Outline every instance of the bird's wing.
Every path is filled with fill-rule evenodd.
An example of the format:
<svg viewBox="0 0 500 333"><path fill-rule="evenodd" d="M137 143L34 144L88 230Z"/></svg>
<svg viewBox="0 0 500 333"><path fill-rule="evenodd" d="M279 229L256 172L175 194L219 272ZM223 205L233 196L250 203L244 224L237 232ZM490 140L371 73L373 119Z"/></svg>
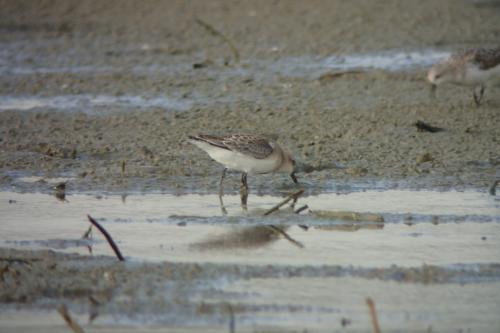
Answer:
<svg viewBox="0 0 500 333"><path fill-rule="evenodd" d="M473 62L477 64L481 70L487 70L495 67L500 64L500 46L499 48L483 49L485 48L478 49L474 57Z"/></svg>
<svg viewBox="0 0 500 333"><path fill-rule="evenodd" d="M263 159L269 156L273 152L273 148L266 139L258 136L253 135L241 134L235 134L233 135L224 136L222 141L224 145L231 150L236 151L243 154L251 156L257 159Z"/></svg>
<svg viewBox="0 0 500 333"><path fill-rule="evenodd" d="M201 134L197 134L199 135L188 135L191 140L204 142L217 147L224 149L231 150L231 148L227 147L224 143L224 137L211 135Z"/></svg>

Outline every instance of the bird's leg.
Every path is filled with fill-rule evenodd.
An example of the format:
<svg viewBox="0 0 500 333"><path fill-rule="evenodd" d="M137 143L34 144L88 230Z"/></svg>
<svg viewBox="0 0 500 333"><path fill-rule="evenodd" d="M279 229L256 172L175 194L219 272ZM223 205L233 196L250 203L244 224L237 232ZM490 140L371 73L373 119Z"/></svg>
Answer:
<svg viewBox="0 0 500 333"><path fill-rule="evenodd" d="M474 100L477 108L478 107L479 107L481 102L482 96L483 98L485 88L483 84L481 84L479 88L479 97L476 93L476 89L474 89L473 94Z"/></svg>
<svg viewBox="0 0 500 333"><path fill-rule="evenodd" d="M247 178L247 173L242 173L242 179L241 177L242 183L240 187L241 204L243 209L246 210L247 210L248 189Z"/></svg>
<svg viewBox="0 0 500 333"><path fill-rule="evenodd" d="M222 196L223 198L223 181L225 177L227 169L228 168L224 168L224 169L221 176L220 183L219 192L219 196L220 204L222 212L224 215L227 214L227 211L224 206Z"/></svg>

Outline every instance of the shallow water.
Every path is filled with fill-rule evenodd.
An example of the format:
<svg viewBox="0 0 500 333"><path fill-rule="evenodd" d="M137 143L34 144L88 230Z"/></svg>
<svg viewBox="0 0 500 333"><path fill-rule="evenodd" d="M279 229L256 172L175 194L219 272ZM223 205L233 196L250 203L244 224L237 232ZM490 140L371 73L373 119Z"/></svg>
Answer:
<svg viewBox="0 0 500 333"><path fill-rule="evenodd" d="M95 109L100 109L112 107L121 108L122 110L133 109L163 108L177 110L188 110L192 105L192 101L184 101L179 98L169 98L165 96L148 96L126 95L117 96L80 94L82 95L63 95L46 97L36 96L0 96L0 111L11 110L25 111L34 110L54 110L70 112L72 111L85 112L89 112Z"/></svg>
<svg viewBox="0 0 500 333"><path fill-rule="evenodd" d="M500 257L500 202L486 193L470 191L462 192L447 192L388 190L358 192L340 195L333 193L301 198L296 207L307 204L312 211L372 213L385 221L352 221L335 218L320 218L311 213L295 214L288 208L268 217L262 217L263 213L283 199L271 196L250 196L248 213L241 209L238 196L228 195L223 198L229 215L222 215L217 195L200 195L194 194L178 196L169 194L127 195L69 195L62 201L49 194L0 192L0 211L4 219L0 229L2 246L25 248L54 248L86 254L88 243L76 242L88 227L86 215L90 214L104 225L117 240L125 255L137 259L200 262L270 264L277 263L295 265L331 265L335 264L377 267L396 265L408 266L426 264L482 263L497 262ZM99 234L92 245L94 254L112 254ZM268 225L280 225L290 238L302 244L304 249L270 229ZM308 225L307 231L297 225Z"/></svg>
<svg viewBox="0 0 500 333"><path fill-rule="evenodd" d="M370 70L375 69L391 71L402 71L429 67L435 63L449 56L449 52L438 51L434 50L423 50L411 52L394 50L378 53L344 55L333 55L325 57L306 57L308 56L280 59L274 62L262 62L262 66L268 71L278 74L297 77L315 78L329 70L347 71L348 70Z"/></svg>
<svg viewBox="0 0 500 333"><path fill-rule="evenodd" d="M395 332L404 326L409 333L432 330L450 332L457 330L492 331L500 325L497 314L500 307L500 202L497 197L478 191L450 192L398 190L380 191L362 191L342 194L328 193L300 198L296 207L307 204L312 211L347 211L372 214L386 221L358 221L316 217L310 212L297 215L287 207L267 217L262 214L284 198L274 196L250 196L248 213L241 209L238 196L228 195L224 197L228 215L222 215L216 195L131 194L127 195L73 194L62 200L48 194L0 192L0 211L2 216L0 246L21 249L49 249L65 252L77 252L87 258L99 255L112 256L112 251L97 230L89 241L80 239L89 226L85 214L91 214L110 232L128 261L129 270L145 262L172 265L194 264L201 276L193 279L162 280L164 268L159 268L160 276L155 278L153 267L127 273L128 279L141 281L132 294L120 291L89 328L107 327L108 331L133 329L146 324L151 332L163 325L182 332L226 331L230 320L226 308L229 303L235 308L235 321L238 332L271 331L294 331L298 328L326 332L325 327L337 327L345 321L352 332L363 332L370 324L364 299L371 296L376 302L379 320L385 331ZM1 330L31 329L35 326L47 331L56 331L62 327L54 311L48 311L57 300L43 299L27 308L4 307L0 315ZM69 302L71 311L80 323L87 323L88 308ZM97 265L110 265L96 258L96 262L68 261L62 265L86 270ZM281 233L275 232L271 225L281 228ZM21 318L36 318L36 322Z"/></svg>
<svg viewBox="0 0 500 333"><path fill-rule="evenodd" d="M192 64L183 59L174 58L173 63L126 66L111 64L83 64L73 63L73 57L61 55L62 59L54 60L37 57L35 63L25 64L25 58L17 56L17 50L24 47L22 43L6 44L0 56L0 76L48 75L53 74L84 75L119 73L126 73L138 76L144 75L187 76L191 81L193 76L203 76L207 79L227 84L227 80L234 78L244 78L266 82L274 82L277 76L283 76L315 80L323 74L335 71L349 71L353 70L366 71L375 69L391 71L404 71L425 68L450 54L444 51L430 50L405 51L397 50L375 53L343 55L332 55L324 57L309 56L268 59L246 60L236 67L210 64L200 69L194 69ZM0 111L10 110L25 111L55 110L69 112L100 112L104 110L121 111L136 109L158 108L168 110L182 111L196 107L238 101L254 102L264 97L261 92L245 92L228 97L217 92L190 91L188 95L182 88L169 87L164 94L153 95L141 94L108 95L104 94L63 94L51 96L27 95L0 95Z"/></svg>
<svg viewBox="0 0 500 333"><path fill-rule="evenodd" d="M290 75L303 77L333 69L379 69L393 71L398 71L426 67L450 55L450 51L431 49L407 50L399 50L395 49L382 52L346 54L339 55L335 54L321 57L317 56L286 57L278 59L253 61L248 59L242 60L242 68L238 69L232 67L218 68L217 72L222 75L239 76L251 72L260 72L267 75L274 74ZM21 51L27 47L33 48L32 43L28 46L21 42L17 43L2 43L0 55L0 75L54 74L58 73L87 74L109 72L113 73L130 72L137 74L148 74L155 73L172 74L195 70L192 63L183 62L180 57L170 57L177 61L172 64L143 64L130 67L122 67L111 64L74 64L74 54L59 53L56 67L52 59L38 55L37 59L29 58L28 62ZM42 41L38 47L42 49L51 47L51 41ZM199 54L193 58L203 58L204 54ZM127 52L135 51L130 48ZM148 46L154 48L154 45ZM93 59L89 58L87 62Z"/></svg>

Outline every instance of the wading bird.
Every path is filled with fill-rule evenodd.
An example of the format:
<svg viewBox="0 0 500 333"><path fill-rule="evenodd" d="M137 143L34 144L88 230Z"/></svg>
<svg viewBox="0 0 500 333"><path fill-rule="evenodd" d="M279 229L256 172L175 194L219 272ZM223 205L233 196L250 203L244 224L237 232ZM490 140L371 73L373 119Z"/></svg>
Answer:
<svg viewBox="0 0 500 333"><path fill-rule="evenodd" d="M248 193L247 175L262 174L279 172L288 173L294 182L298 183L295 173L295 162L291 155L276 143L270 143L266 139L259 136L246 134L235 134L220 136L200 134L188 136L192 143L209 154L210 157L224 166L220 182L219 196L222 208L224 210L222 199L223 193L223 182L227 169L230 169L242 172L241 185L240 190L242 207L246 209Z"/></svg>
<svg viewBox="0 0 500 333"><path fill-rule="evenodd" d="M475 48L462 52L452 54L446 59L434 65L429 71L427 75L427 79L432 85L432 92L434 95L437 85L448 82L459 85L469 86L473 86L473 96L476 106L479 106L485 90L485 86L491 81L496 79L500 79L500 47L495 48Z"/></svg>

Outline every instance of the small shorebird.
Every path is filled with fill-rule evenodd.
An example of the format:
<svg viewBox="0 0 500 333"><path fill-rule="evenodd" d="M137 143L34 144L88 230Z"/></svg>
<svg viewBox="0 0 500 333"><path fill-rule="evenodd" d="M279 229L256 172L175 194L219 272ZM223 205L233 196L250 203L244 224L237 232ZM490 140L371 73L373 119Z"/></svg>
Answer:
<svg viewBox="0 0 500 333"><path fill-rule="evenodd" d="M453 54L446 59L434 65L427 74L427 78L432 85L432 92L434 93L437 86L442 83L448 82L460 85L473 86L473 95L476 106L479 106L484 93L486 83L491 80L496 78L500 78L500 47L496 48L474 48L466 51ZM479 87L479 93L475 92Z"/></svg>
<svg viewBox="0 0 500 333"><path fill-rule="evenodd" d="M298 183L295 173L295 162L290 154L281 148L278 144L269 142L265 139L255 135L241 134L237 134L218 136L200 134L189 136L191 143L208 153L211 158L225 166L221 176L219 194L221 205L224 211L222 199L223 193L223 182L227 169L237 170L242 172L242 183L240 190L242 205L245 209L248 196L247 174L261 174L279 172L288 173L294 182Z"/></svg>

